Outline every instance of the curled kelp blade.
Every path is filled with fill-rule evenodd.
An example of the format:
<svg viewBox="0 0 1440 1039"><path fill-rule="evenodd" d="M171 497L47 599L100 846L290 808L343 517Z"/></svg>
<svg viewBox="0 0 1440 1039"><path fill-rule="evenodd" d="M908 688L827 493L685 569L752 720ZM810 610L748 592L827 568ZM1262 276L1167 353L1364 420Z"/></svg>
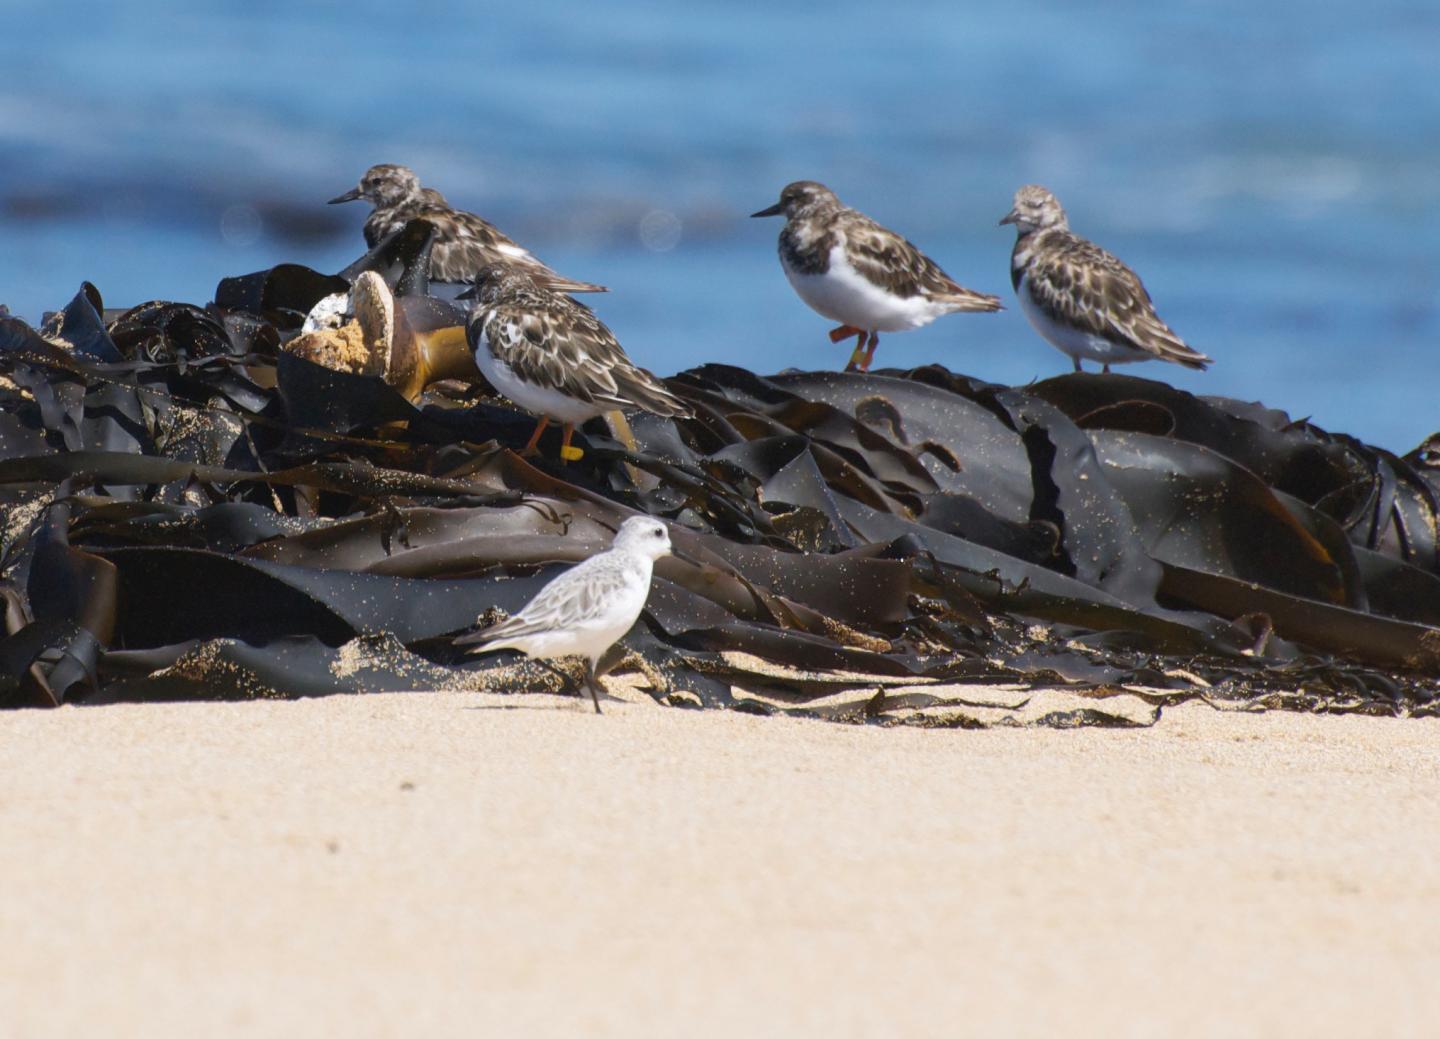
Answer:
<svg viewBox="0 0 1440 1039"><path fill-rule="evenodd" d="M288 422L297 431L316 429L339 433L373 429L395 422L408 422L416 416L415 409L406 398L378 376L342 371L293 354L282 352L277 359L277 384ZM323 445L311 445L317 450L323 450Z"/></svg>
<svg viewBox="0 0 1440 1039"><path fill-rule="evenodd" d="M62 500L48 506L16 562L15 574L24 578L24 597L15 595L17 587L7 587L6 637L0 644L0 703L55 705L99 688L98 663L104 647L113 639L119 610L116 574L112 565L96 555L71 546L68 535L69 505Z"/></svg>
<svg viewBox="0 0 1440 1039"><path fill-rule="evenodd" d="M96 362L107 363L120 361L121 355L106 327L103 315L105 309L98 288L86 281L64 310L48 315L41 330L46 339L61 345L76 355Z"/></svg>
<svg viewBox="0 0 1440 1039"><path fill-rule="evenodd" d="M352 283L362 272L369 271L379 274L398 296L424 297L428 294L430 257L435 230L434 225L423 219L414 219L407 222L403 227L382 240L366 253L337 274L338 278Z"/></svg>
<svg viewBox="0 0 1440 1039"><path fill-rule="evenodd" d="M1430 674L1440 673L1440 638L1435 627L1401 621L1302 598L1219 575L1167 565L1164 586L1166 592L1197 608L1223 616L1263 615L1273 622L1276 632L1296 642L1346 658Z"/></svg>
<svg viewBox="0 0 1440 1039"><path fill-rule="evenodd" d="M517 609L525 603L526 581L495 577L450 581L428 580L291 566L194 549L151 547L104 550L102 558L115 569L122 608L118 619L120 640L129 647L154 647L196 639L235 638L258 645L303 632L310 634L334 646L362 634L388 632L405 643L465 629L490 607ZM224 598L215 594L217 587L227 590ZM263 610L246 606L263 603Z"/></svg>
<svg viewBox="0 0 1440 1039"><path fill-rule="evenodd" d="M165 301L150 301L123 312L109 325L109 333L120 355L127 359L176 364L222 355L241 356L250 344L236 341L220 315L190 304Z"/></svg>
<svg viewBox="0 0 1440 1039"><path fill-rule="evenodd" d="M226 310L244 312L263 318L283 334L300 328L306 316L322 298L348 291L350 282L342 277L324 274L299 264L282 264L267 270L221 280L216 289L215 305Z"/></svg>
<svg viewBox="0 0 1440 1039"><path fill-rule="evenodd" d="M1066 376L1033 385L1028 391L1061 408L1085 429L1152 433L1206 447L1255 474L1262 482L1332 517L1357 544L1408 559L1419 557L1427 570L1440 565L1433 518L1440 506L1435 484L1428 478L1421 451L1403 458L1348 437L1333 434L1264 406L1219 398L1200 398L1156 381L1109 374L1100 378Z"/></svg>
<svg viewBox="0 0 1440 1039"><path fill-rule="evenodd" d="M1274 585L1279 589L1330 603L1349 602L1353 597L1345 582L1345 571L1328 550L1257 477L1217 453L1192 444L1142 433L1095 432L1091 434L1105 468L1107 483L1124 499L1143 548L1152 559Z"/></svg>

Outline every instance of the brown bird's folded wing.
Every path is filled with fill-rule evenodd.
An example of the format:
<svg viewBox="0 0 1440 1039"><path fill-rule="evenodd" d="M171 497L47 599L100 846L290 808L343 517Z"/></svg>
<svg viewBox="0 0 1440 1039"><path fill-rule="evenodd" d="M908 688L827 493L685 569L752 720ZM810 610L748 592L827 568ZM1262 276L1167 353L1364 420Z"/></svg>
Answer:
<svg viewBox="0 0 1440 1039"><path fill-rule="evenodd" d="M665 417L687 416L691 410L649 372L634 365L610 331L589 309L557 293L540 291L492 307L484 319L483 330L496 357L527 382L561 392L576 399L620 409L634 407Z"/></svg>
<svg viewBox="0 0 1440 1039"><path fill-rule="evenodd" d="M848 258L857 271L873 283L898 296L907 298L919 295L952 306L957 311L995 311L1003 308L998 297L968 289L954 281L932 260L906 239L860 214L855 214L856 218L844 224Z"/></svg>
<svg viewBox="0 0 1440 1039"><path fill-rule="evenodd" d="M1161 359L1202 370L1213 360L1190 347L1156 315L1150 296L1138 276L1116 257L1087 240L1072 238L1058 247L1038 249L1026 272L1028 289L1035 304L1055 321L1121 345L1128 345Z"/></svg>
<svg viewBox="0 0 1440 1039"><path fill-rule="evenodd" d="M431 277L437 280L449 282L473 282L476 273L484 267L496 263L505 264L524 271L538 284L559 292L606 292L606 287L565 277L556 272L489 222L472 213L439 207L425 207L414 214L430 220L437 225L437 239L432 249Z"/></svg>

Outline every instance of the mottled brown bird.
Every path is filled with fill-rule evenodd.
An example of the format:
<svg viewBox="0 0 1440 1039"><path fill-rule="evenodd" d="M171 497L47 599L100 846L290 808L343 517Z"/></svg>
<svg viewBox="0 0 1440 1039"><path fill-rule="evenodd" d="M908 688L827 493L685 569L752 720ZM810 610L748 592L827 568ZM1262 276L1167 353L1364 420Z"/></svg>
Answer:
<svg viewBox="0 0 1440 1039"><path fill-rule="evenodd" d="M785 186L776 204L751 215L758 218L784 214L787 222L779 237L779 257L786 276L801 299L822 316L842 323L829 334L833 343L856 335L857 343L846 370L868 371L878 343L878 333L917 329L949 313L998 311L1002 308L998 297L976 292L959 285L908 240L843 204L823 183L800 181Z"/></svg>
<svg viewBox="0 0 1440 1039"><path fill-rule="evenodd" d="M1111 364L1159 359L1202 370L1213 360L1189 346L1157 316L1148 293L1138 276L1114 255L1070 231L1065 211L1052 193L1038 185L1026 185L1016 192L1012 209L999 223L1015 225L1018 233L1011 264L1012 282L1023 312L1042 337L1073 359L1075 371L1081 371L1081 359L1099 361L1107 373Z"/></svg>
<svg viewBox="0 0 1440 1039"><path fill-rule="evenodd" d="M539 285L529 274L501 264L480 270L477 286L461 295L476 301L467 321L467 338L479 369L496 390L540 419L524 452L534 452L546 425L552 418L565 424L561 458L569 458L574 427L609 411L637 408L663 417L687 417L691 410L652 374L632 363L613 334L588 308L561 293Z"/></svg>
<svg viewBox="0 0 1440 1039"><path fill-rule="evenodd" d="M364 226L365 240L371 248L415 218L427 219L436 229L431 252L430 280L453 283L473 283L480 269L496 263L505 263L529 273L537 282L561 292L605 292L606 287L563 277L478 215L452 208L440 192L422 186L413 171L403 165L378 164L367 170L355 188L328 201L333 204L365 199L374 207Z"/></svg>

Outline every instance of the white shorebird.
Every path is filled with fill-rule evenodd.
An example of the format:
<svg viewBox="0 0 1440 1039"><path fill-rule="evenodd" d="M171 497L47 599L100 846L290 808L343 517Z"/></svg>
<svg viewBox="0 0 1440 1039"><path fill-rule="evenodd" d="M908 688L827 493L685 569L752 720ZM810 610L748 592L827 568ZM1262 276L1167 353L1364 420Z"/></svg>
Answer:
<svg viewBox="0 0 1440 1039"><path fill-rule="evenodd" d="M1014 225L1018 231L1011 262L1012 283L1024 314L1041 336L1073 360L1075 371L1080 372L1082 358L1100 362L1105 373L1112 364L1158 359L1204 370L1212 359L1188 346L1155 312L1150 296L1138 276L1114 255L1070 230L1064 209L1053 194L1039 185L1026 185L1015 193L1012 209L999 223Z"/></svg>
<svg viewBox="0 0 1440 1039"><path fill-rule="evenodd" d="M881 333L921 328L943 315L962 312L992 312L1002 309L999 298L962 287L909 241L856 210L842 204L831 190L816 181L798 181L785 186L776 205L755 213L751 217L785 216L787 221L779 237L779 253L783 271L802 300L820 315L842 324L830 333L832 343L856 335L856 346L846 370L868 371Z"/></svg>
<svg viewBox="0 0 1440 1039"><path fill-rule="evenodd" d="M600 714L595 668L606 651L630 630L639 616L649 595L654 561L673 552L665 523L647 516L633 516L623 522L610 548L593 556L551 580L519 613L489 628L457 639L455 646L474 646L473 653L509 648L518 650L533 658L583 657L586 663L584 678L596 710Z"/></svg>

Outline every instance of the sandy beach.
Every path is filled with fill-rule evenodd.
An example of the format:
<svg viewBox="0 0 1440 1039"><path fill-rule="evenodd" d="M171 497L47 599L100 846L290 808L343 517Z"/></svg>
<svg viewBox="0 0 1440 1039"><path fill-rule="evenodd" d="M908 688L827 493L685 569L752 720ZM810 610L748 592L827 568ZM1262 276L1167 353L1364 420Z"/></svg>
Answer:
<svg viewBox="0 0 1440 1039"><path fill-rule="evenodd" d="M311 701L120 706L13 712L0 719L8 788L0 806L7 880L0 902L0 996L11 1035L938 1035L1416 1035L1432 1031L1440 1004L1433 982L1440 964L1440 762L1434 721L1220 712L1199 704L1173 708L1150 730L920 731L612 703L600 718L570 699L463 694L341 696Z"/></svg>

